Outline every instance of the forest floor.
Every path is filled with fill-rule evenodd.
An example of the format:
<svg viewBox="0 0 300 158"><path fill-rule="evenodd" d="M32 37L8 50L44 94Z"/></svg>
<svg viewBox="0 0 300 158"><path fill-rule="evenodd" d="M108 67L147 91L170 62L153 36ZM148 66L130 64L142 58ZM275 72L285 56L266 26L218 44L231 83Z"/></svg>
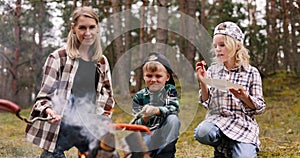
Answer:
<svg viewBox="0 0 300 158"><path fill-rule="evenodd" d="M292 74L278 73L263 80L264 94L267 105L265 112L261 115L255 116L260 128L261 149L258 156L263 158L274 157L286 158L287 157L300 157L300 81L300 77ZM26 124L21 121L14 115L7 113L0 113L0 129L1 133L0 142L0 157L3 158L13 157L20 158L27 158L40 157L41 149L27 142L24 136L24 131ZM186 129L187 130L181 132L177 145L177 149L176 158L198 158L213 157L213 148L199 144L199 143L193 139L194 129L204 118L206 111L199 105L198 110L193 120ZM123 115L120 109L117 106L113 117L115 122L128 122L131 118ZM77 150L74 148L66 152L66 156L68 157L76 158ZM28 116L30 109L22 110L22 115Z"/></svg>

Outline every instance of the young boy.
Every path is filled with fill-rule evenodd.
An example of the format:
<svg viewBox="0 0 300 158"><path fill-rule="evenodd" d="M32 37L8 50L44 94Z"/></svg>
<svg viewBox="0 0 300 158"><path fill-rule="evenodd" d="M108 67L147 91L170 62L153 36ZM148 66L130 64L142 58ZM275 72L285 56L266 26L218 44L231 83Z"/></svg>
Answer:
<svg viewBox="0 0 300 158"><path fill-rule="evenodd" d="M175 147L179 134L180 122L178 116L179 108L178 95L175 87L175 83L172 76L173 72L170 66L170 64L167 58L161 54L157 53L150 53L148 57L145 60L143 66L143 76L146 86L145 88L136 93L133 99L133 114L138 115L133 124L140 124L149 127L153 134L154 135L145 134L143 137L148 147L152 158L171 158L175 157L176 147Z"/></svg>

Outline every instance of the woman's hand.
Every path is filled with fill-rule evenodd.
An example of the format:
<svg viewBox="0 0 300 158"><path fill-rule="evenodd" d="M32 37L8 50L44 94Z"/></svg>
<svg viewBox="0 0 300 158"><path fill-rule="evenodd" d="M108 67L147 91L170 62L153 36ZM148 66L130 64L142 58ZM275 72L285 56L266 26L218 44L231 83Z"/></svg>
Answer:
<svg viewBox="0 0 300 158"><path fill-rule="evenodd" d="M202 79L206 77L207 77L207 73L205 67L206 64L205 61L199 61L201 62L197 62L195 66L196 68L197 76L198 80L202 83Z"/></svg>
<svg viewBox="0 0 300 158"><path fill-rule="evenodd" d="M60 115L56 114L56 112L50 108L47 108L45 111L48 116L54 118L49 121L47 121L51 124L55 124L59 122L60 122L62 117Z"/></svg>

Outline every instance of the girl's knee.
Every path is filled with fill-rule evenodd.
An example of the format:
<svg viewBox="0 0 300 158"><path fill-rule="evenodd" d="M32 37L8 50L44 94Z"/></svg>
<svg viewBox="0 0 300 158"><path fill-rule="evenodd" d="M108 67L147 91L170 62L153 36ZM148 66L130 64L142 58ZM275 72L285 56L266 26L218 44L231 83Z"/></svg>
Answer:
<svg viewBox="0 0 300 158"><path fill-rule="evenodd" d="M194 131L194 138L198 141L203 144L214 146L218 145L221 141L221 137L219 128L215 125L212 123L206 122L204 121L197 126Z"/></svg>
<svg viewBox="0 0 300 158"><path fill-rule="evenodd" d="M203 121L204 122L202 122L196 127L194 131L196 139L197 138L201 138L206 136L210 133L212 129L215 125L211 123Z"/></svg>
<svg viewBox="0 0 300 158"><path fill-rule="evenodd" d="M234 140L231 144L232 152L232 157L237 158L241 157L246 158L256 158L257 156L257 149L256 145L248 143L243 143L235 141Z"/></svg>

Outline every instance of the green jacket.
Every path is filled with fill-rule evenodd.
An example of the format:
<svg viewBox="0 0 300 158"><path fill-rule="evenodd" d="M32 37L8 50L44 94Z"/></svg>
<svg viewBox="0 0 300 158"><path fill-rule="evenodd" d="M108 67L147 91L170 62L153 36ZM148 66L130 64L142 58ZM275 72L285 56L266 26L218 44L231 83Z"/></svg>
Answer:
<svg viewBox="0 0 300 158"><path fill-rule="evenodd" d="M161 125L164 121L167 116L173 114L177 115L179 111L179 104L177 91L174 85L170 84L167 84L163 89L159 91L154 93L150 92L148 88L145 88L136 93L134 97L133 98L133 113L135 114L140 112L145 105L150 105L159 107L161 114L160 116L151 116L149 120L147 124L142 121L142 114L138 116L134 123L135 124L145 125L151 129L155 129Z"/></svg>

